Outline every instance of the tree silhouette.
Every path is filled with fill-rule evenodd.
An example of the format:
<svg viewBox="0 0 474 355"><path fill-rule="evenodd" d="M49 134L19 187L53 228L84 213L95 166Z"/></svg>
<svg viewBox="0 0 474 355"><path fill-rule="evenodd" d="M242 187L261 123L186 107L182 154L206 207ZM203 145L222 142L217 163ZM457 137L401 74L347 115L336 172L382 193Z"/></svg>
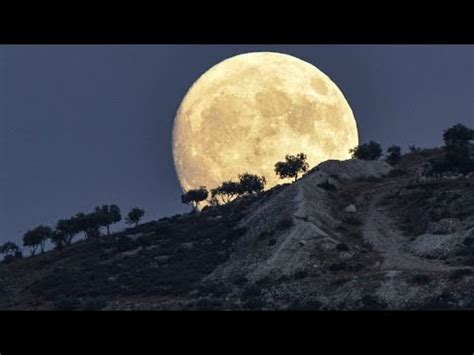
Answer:
<svg viewBox="0 0 474 355"><path fill-rule="evenodd" d="M110 225L116 223L120 222L121 218L121 212L118 206L114 205L103 205L103 206L95 208L95 212L97 219L98 224L103 227L106 227L107 231L107 235L110 235Z"/></svg>
<svg viewBox="0 0 474 355"><path fill-rule="evenodd" d="M132 225L130 224L134 224L136 228L139 224L140 219L144 216L145 212L143 209L137 208L133 208L128 214L125 220L127 224Z"/></svg>
<svg viewBox="0 0 474 355"><path fill-rule="evenodd" d="M56 226L56 230L64 235L64 243L65 245L69 245L71 244L74 237L76 235L80 232L79 226L75 217L71 217L73 218L65 219L61 219L57 222Z"/></svg>
<svg viewBox="0 0 474 355"><path fill-rule="evenodd" d="M260 192L264 189L266 182L265 176L260 176L251 174L246 172L246 173L239 175L239 185L240 194L244 194L246 193L251 194Z"/></svg>
<svg viewBox="0 0 474 355"><path fill-rule="evenodd" d="M238 182L230 181L226 181L222 183L222 185L218 187L211 190L211 195L212 199L214 199L218 197L220 197L224 204L229 202L234 198L239 195L241 190L240 185Z"/></svg>
<svg viewBox="0 0 474 355"><path fill-rule="evenodd" d="M91 238L100 236L99 227L100 229L100 216L94 212L86 214L81 212L77 214L72 219L76 229L79 232L84 232L85 239L89 239Z"/></svg>
<svg viewBox="0 0 474 355"><path fill-rule="evenodd" d="M47 239L49 239L52 233L52 228L45 226L41 225L25 233L23 237L23 245L29 247L31 252L31 255L34 256L36 251L39 246L42 254L44 253L45 243Z"/></svg>
<svg viewBox="0 0 474 355"><path fill-rule="evenodd" d="M410 153L416 154L414 153L419 153L421 149L420 148L415 146L416 145L410 145L409 147Z"/></svg>
<svg viewBox="0 0 474 355"><path fill-rule="evenodd" d="M181 199L182 203L186 204L190 204L190 202L193 206L193 212L196 211L200 202L205 200L208 198L209 194L208 190L203 186L202 186L198 189L193 189L186 192L185 194L181 195Z"/></svg>
<svg viewBox="0 0 474 355"><path fill-rule="evenodd" d="M401 150L400 146L392 145L387 150L388 155L386 159L387 163L391 164L389 165L394 165L399 163L401 159Z"/></svg>
<svg viewBox="0 0 474 355"><path fill-rule="evenodd" d="M285 155L285 162L277 162L275 165L275 171L278 176L282 179L287 178L294 178L294 181L296 181L300 172L302 173L306 172L309 167L308 163L306 161L307 157L304 153L300 153L295 156L291 155Z"/></svg>
<svg viewBox="0 0 474 355"><path fill-rule="evenodd" d="M380 158L382 154L382 150L381 145L373 141L368 142L370 143L365 143L349 150L349 151L352 155L352 159L353 158L364 160L376 160Z"/></svg>
<svg viewBox="0 0 474 355"><path fill-rule="evenodd" d="M474 130L473 130L462 124L456 124L443 132L443 139L446 146L459 145L466 145L469 141L474 139Z"/></svg>
<svg viewBox="0 0 474 355"><path fill-rule="evenodd" d="M462 173L467 173L474 170L474 161L471 159L469 145L469 141L474 139L474 130L471 129L461 124L456 124L443 132L443 139L445 143L444 149L445 153L444 161L436 166L435 164L435 170L442 171L450 170Z"/></svg>
<svg viewBox="0 0 474 355"><path fill-rule="evenodd" d="M9 255L16 255L14 254L20 251L20 248L14 243L10 241L9 241L0 246L0 254Z"/></svg>
<svg viewBox="0 0 474 355"><path fill-rule="evenodd" d="M54 244L56 249L60 250L61 249L67 244L66 241L68 238L68 236L63 232L57 230L53 230L49 238L53 244Z"/></svg>

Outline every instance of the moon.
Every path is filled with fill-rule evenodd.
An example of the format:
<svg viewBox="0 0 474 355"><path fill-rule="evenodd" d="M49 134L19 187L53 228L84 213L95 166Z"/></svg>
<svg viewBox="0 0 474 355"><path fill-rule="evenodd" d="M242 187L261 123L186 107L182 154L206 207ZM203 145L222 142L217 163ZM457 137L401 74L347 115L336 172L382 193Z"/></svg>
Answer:
<svg viewBox="0 0 474 355"><path fill-rule="evenodd" d="M194 83L182 101L175 118L173 130L173 156L177 173L182 189L186 191L204 186L210 189L218 186L228 180L238 181L238 175L245 172L266 176L266 189L291 180L281 180L274 172L274 163L284 160L286 154L305 153L310 167L330 159L343 160L350 158L349 149L358 145L358 133L356 121L350 106L341 91L331 79L313 65L290 55L271 52L254 52L234 56L213 66Z"/></svg>

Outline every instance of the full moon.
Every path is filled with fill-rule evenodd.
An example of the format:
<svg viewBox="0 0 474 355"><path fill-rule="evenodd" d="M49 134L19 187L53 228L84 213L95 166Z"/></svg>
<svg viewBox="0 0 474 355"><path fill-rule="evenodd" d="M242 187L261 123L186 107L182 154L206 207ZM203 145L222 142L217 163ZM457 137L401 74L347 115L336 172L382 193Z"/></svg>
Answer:
<svg viewBox="0 0 474 355"><path fill-rule="evenodd" d="M286 154L295 155L302 152L306 154L310 168L329 159L344 160L350 158L349 149L358 145L358 132L356 122L351 108L340 90L330 78L314 66L293 56L270 52L255 52L235 56L218 63L202 75L190 88L179 107L174 123L173 134L173 156L180 184L185 191L203 186L211 189L228 180L238 181L238 175L247 172L266 177L266 189L291 180L281 180L274 172L275 162L284 161Z"/></svg>

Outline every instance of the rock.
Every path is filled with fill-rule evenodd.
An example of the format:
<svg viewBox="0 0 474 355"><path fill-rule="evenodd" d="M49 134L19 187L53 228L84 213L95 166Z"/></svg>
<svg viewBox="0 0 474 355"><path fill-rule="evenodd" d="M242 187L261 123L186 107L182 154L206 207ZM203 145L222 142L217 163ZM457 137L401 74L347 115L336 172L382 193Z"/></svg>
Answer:
<svg viewBox="0 0 474 355"><path fill-rule="evenodd" d="M307 242L303 240L300 240L299 243L299 245L304 246L308 243Z"/></svg>
<svg viewBox="0 0 474 355"><path fill-rule="evenodd" d="M178 249L185 250L190 250L194 248L194 243L192 242L189 242L181 244L180 248Z"/></svg>
<svg viewBox="0 0 474 355"><path fill-rule="evenodd" d="M427 233L436 234L449 234L457 232L462 226L462 225L459 219L455 218L445 218L443 219L442 219L437 222L429 222L427 228Z"/></svg>
<svg viewBox="0 0 474 355"><path fill-rule="evenodd" d="M357 210L354 204L349 204L351 205L346 206L344 209L345 212L350 213L355 213Z"/></svg>
<svg viewBox="0 0 474 355"><path fill-rule="evenodd" d="M136 240L144 235L143 233L135 233L137 234L132 234L124 236L132 240Z"/></svg>
<svg viewBox="0 0 474 355"><path fill-rule="evenodd" d="M141 246L136 249L128 251L123 252L118 255L121 257L130 257L135 256L144 248Z"/></svg>

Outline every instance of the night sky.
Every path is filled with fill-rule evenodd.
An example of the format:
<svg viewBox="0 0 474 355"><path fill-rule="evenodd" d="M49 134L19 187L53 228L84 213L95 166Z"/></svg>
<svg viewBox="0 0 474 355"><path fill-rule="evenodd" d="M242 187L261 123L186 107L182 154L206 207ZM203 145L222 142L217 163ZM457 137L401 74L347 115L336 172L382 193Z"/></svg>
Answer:
<svg viewBox="0 0 474 355"><path fill-rule="evenodd" d="M325 73L339 86L352 108L358 124L360 141L376 140L386 147L397 143L406 151L411 144L423 147L440 146L442 130L458 122L474 126L474 46L405 46L383 45L377 46L309 45L305 46L225 45L71 46L58 45L54 46L0 46L0 242L10 240L20 243L23 233L39 224L54 225L57 219L92 210L96 205L116 203L124 213L138 205L146 210L145 221L190 210L189 206L182 205L179 197L181 192L174 168L171 147L171 136L174 117L181 100L194 81L211 66L231 56L252 51L272 51L290 54L313 64ZM112 230L122 229L124 225L115 225Z"/></svg>

